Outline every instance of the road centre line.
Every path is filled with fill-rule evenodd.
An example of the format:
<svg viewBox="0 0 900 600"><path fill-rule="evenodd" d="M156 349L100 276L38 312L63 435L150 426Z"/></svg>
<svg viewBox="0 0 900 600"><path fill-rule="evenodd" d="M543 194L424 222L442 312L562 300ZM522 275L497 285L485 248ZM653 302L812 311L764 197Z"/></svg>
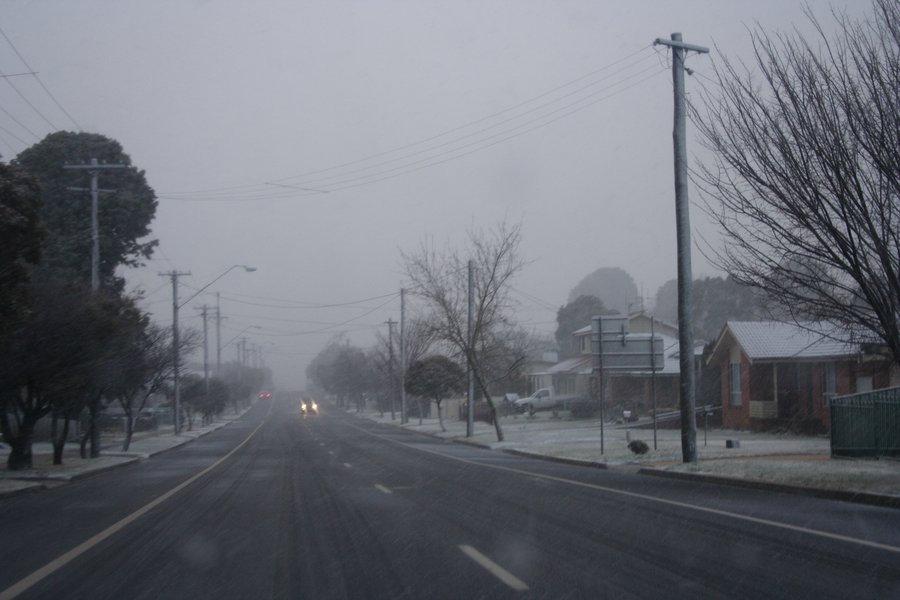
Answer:
<svg viewBox="0 0 900 600"><path fill-rule="evenodd" d="M388 488L380 484L376 484L375 487L377 489L383 493L386 494L392 494L392 491Z"/></svg>
<svg viewBox="0 0 900 600"><path fill-rule="evenodd" d="M364 432L374 437L415 450L464 463L581 487L632 498L636 498L657 503L772 527L881 550L900 555L900 547L810 528L732 512L638 493L585 482L532 472L516 468L458 457L425 448L419 445L413 445L378 434L359 426L344 422L348 426Z"/></svg>
<svg viewBox="0 0 900 600"><path fill-rule="evenodd" d="M271 412L272 404L270 404L269 411L260 423L241 443L220 459L208 467L107 528L33 572L6 589L0 592L0 600L11 600L24 592L108 538L123 529L201 478L227 460L249 442L250 440L265 423Z"/></svg>
<svg viewBox="0 0 900 600"><path fill-rule="evenodd" d="M462 552L509 587L516 591L526 591L530 589L525 583L470 545L463 544L458 546Z"/></svg>
<svg viewBox="0 0 900 600"><path fill-rule="evenodd" d="M347 469L351 468L351 464L350 464L346 462L343 463L343 464Z"/></svg>

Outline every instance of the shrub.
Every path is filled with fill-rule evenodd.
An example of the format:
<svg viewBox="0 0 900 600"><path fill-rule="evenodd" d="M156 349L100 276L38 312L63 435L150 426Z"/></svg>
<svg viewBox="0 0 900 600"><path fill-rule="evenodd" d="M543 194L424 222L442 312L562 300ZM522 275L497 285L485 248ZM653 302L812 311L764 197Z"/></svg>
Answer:
<svg viewBox="0 0 900 600"><path fill-rule="evenodd" d="M647 453L649 450L649 446L644 441L640 440L632 440L628 445L628 447L633 453L641 455Z"/></svg>

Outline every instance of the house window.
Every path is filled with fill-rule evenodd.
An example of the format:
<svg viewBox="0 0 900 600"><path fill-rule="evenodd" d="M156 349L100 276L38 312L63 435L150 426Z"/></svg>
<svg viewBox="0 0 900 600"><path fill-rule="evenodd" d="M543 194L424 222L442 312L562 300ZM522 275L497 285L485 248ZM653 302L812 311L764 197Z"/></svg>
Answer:
<svg viewBox="0 0 900 600"><path fill-rule="evenodd" d="M830 401L836 394L836 368L834 363L829 363L824 365L823 372L823 381L822 385L823 393L823 402L824 406L828 406Z"/></svg>
<svg viewBox="0 0 900 600"><path fill-rule="evenodd" d="M740 363L731 363L729 366L729 380L730 402L732 406L742 406L741 387L741 367Z"/></svg>

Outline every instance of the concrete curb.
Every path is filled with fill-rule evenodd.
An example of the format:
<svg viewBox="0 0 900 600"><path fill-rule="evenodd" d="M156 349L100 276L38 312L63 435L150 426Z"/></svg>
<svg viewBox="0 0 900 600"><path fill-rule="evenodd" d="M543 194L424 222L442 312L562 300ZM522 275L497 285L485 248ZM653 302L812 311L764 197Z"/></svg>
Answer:
<svg viewBox="0 0 900 600"><path fill-rule="evenodd" d="M609 469L608 463L599 462L582 459L559 457L541 454L513 448L500 449L502 452L513 455L542 460L548 462L600 469L605 470Z"/></svg>
<svg viewBox="0 0 900 600"><path fill-rule="evenodd" d="M444 438L441 436L432 433L422 432L428 435L454 443L461 444L471 446L483 449L494 450L490 445L479 442L468 440L465 438Z"/></svg>
<svg viewBox="0 0 900 600"><path fill-rule="evenodd" d="M796 494L861 504L892 508L900 508L900 497L866 492L855 492L840 490L834 490L760 481L708 474L678 472L646 467L641 467L636 470L637 474L723 485ZM551 462L604 470L610 470L609 463L572 458L558 457L512 448L502 448L497 450L509 454ZM495 451L490 445L461 438L446 438L431 432L417 431L419 433L452 442Z"/></svg>
<svg viewBox="0 0 900 600"><path fill-rule="evenodd" d="M893 508L900 508L900 496L894 496L864 492L857 492L800 486L708 474L679 472L643 467L638 470L638 474L675 479L697 481L729 486L788 493L842 501L846 502Z"/></svg>
<svg viewBox="0 0 900 600"><path fill-rule="evenodd" d="M3 491L0 491L0 498L6 498L31 493L35 493L44 490L48 487L45 483L27 480L17 480L24 482L28 481L28 484L20 487Z"/></svg>

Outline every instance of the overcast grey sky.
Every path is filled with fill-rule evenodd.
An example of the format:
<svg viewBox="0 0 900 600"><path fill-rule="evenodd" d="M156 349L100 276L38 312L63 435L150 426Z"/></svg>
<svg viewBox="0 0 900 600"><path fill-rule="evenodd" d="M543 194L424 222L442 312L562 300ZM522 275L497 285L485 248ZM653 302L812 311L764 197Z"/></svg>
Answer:
<svg viewBox="0 0 900 600"><path fill-rule="evenodd" d="M208 289L222 294L223 343L245 328L253 343L265 344L265 357L281 387L301 386L307 362L338 332L360 346L369 346L387 318L399 318L399 300L386 297L349 306L313 308L394 294L404 285L398 249L413 249L428 235L440 246L462 244L472 224L489 227L503 219L523 223L522 255L530 264L515 283L522 325L550 335L556 311L578 280L599 267L624 267L649 299L676 271L672 160L672 95L668 53L651 42L679 30L687 42L713 47L713 56L689 56L688 94L709 85L716 53L750 60L747 28L757 22L767 29L806 28L800 0L605 1L601 0L356 1L4 0L0 6L0 24L11 42L74 121L58 108L33 78L16 77L16 86L35 111L8 85L0 85L0 150L6 160L57 128L101 133L119 141L160 197L153 233L161 245L148 267L126 273L131 287L146 290L145 308L162 324L171 323L171 285L157 273L174 269L192 272L180 294L185 297L235 263L256 266L255 274L235 270ZM27 70L11 46L0 38L0 67L5 75ZM868 0L810 3L824 17L830 5L858 14L868 9ZM200 327L193 307L216 299L205 293L183 310L183 323ZM691 211L697 232L714 238L700 210ZM694 276L715 274L695 251Z"/></svg>

